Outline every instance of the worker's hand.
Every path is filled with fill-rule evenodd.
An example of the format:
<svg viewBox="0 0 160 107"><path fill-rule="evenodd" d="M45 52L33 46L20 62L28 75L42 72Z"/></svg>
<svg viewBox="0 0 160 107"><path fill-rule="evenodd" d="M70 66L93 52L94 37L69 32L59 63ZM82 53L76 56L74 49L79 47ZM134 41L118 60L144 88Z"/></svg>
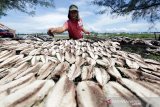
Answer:
<svg viewBox="0 0 160 107"><path fill-rule="evenodd" d="M54 34L53 34L51 29L49 29L47 33L48 35L54 37Z"/></svg>
<svg viewBox="0 0 160 107"><path fill-rule="evenodd" d="M89 35L91 33L87 31L86 34Z"/></svg>

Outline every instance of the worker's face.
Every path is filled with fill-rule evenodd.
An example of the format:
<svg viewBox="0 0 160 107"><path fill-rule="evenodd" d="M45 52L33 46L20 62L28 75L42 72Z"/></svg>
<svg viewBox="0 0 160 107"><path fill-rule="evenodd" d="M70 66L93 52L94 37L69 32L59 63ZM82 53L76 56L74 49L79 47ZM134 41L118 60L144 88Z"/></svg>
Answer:
<svg viewBox="0 0 160 107"><path fill-rule="evenodd" d="M70 18L72 19L76 19L78 15L78 11L74 10L72 11L70 11Z"/></svg>

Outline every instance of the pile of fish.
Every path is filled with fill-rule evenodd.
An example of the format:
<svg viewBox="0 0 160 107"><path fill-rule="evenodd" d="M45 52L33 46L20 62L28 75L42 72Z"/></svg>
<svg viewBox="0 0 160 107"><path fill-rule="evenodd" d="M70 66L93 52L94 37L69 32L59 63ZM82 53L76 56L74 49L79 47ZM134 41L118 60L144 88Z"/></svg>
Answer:
<svg viewBox="0 0 160 107"><path fill-rule="evenodd" d="M154 60L142 58L140 55L133 53L122 51L119 43L108 40L101 40L97 41L86 39L81 39L79 40L61 40L45 41L21 40L16 40L0 41L0 107L109 107L140 107L147 106L158 107L160 104L160 62Z"/></svg>

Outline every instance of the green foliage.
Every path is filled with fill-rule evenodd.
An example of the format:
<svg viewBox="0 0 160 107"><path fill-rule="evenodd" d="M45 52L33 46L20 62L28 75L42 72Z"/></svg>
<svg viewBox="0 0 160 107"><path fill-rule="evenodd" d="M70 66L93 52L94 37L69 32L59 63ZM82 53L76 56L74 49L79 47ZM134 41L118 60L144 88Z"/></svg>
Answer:
<svg viewBox="0 0 160 107"><path fill-rule="evenodd" d="M154 36L155 35L146 33L142 34L139 34L135 33L131 34L125 33L122 33L118 34L108 34L108 37L113 37L118 36L123 37L136 38L154 38Z"/></svg>
<svg viewBox="0 0 160 107"><path fill-rule="evenodd" d="M137 20L137 19L141 18L153 23L156 21L159 21L160 19L159 8L160 10L160 0L93 0L92 4L104 7L103 10L100 10L99 13L103 13L102 14L106 12L110 9L111 9L111 14L116 13L117 15L121 15L132 14L132 18L133 20Z"/></svg>
<svg viewBox="0 0 160 107"><path fill-rule="evenodd" d="M0 17L3 16L8 15L5 13L9 10L18 10L22 12L26 13L30 15L33 15L35 12L36 6L40 5L38 6L51 7L49 6L54 7L54 3L52 2L55 0L0 0Z"/></svg>
<svg viewBox="0 0 160 107"><path fill-rule="evenodd" d="M62 36L64 35L56 35L55 34L54 39L69 39L69 36L67 35Z"/></svg>
<svg viewBox="0 0 160 107"><path fill-rule="evenodd" d="M93 32L95 33L91 33L90 35L84 35L84 38L89 39L97 39L95 38L101 39L105 39L115 37L127 37L137 39L135 38L146 39L151 39L155 38L154 34L150 33L141 33L143 34L135 33L131 33L133 34L127 33L98 33L100 34Z"/></svg>

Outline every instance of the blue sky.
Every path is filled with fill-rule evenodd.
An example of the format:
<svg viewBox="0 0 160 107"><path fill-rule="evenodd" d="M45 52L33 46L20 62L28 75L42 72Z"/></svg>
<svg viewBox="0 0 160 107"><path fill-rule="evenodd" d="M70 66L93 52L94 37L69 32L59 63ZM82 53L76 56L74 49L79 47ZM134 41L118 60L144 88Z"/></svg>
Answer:
<svg viewBox="0 0 160 107"><path fill-rule="evenodd" d="M130 15L126 16L115 17L108 14L102 14L104 15L96 14L96 11L101 8L100 7L89 5L89 1L92 1L90 0L54 0L55 4L55 8L53 8L37 7L36 11L36 15L32 16L27 15L27 14L20 12L16 10L8 11L8 16L2 17L0 20L0 22L16 30L17 33L31 33L42 32L46 32L48 28L53 27L58 27L63 25L66 20L68 20L68 7L72 4L76 4L79 8L79 12L81 19L82 17L83 23L85 28L90 31L103 32L139 32L156 31L160 31L160 23L157 23L154 29L148 31L149 25L146 21L142 20L136 22L132 22L131 20L131 16Z"/></svg>

